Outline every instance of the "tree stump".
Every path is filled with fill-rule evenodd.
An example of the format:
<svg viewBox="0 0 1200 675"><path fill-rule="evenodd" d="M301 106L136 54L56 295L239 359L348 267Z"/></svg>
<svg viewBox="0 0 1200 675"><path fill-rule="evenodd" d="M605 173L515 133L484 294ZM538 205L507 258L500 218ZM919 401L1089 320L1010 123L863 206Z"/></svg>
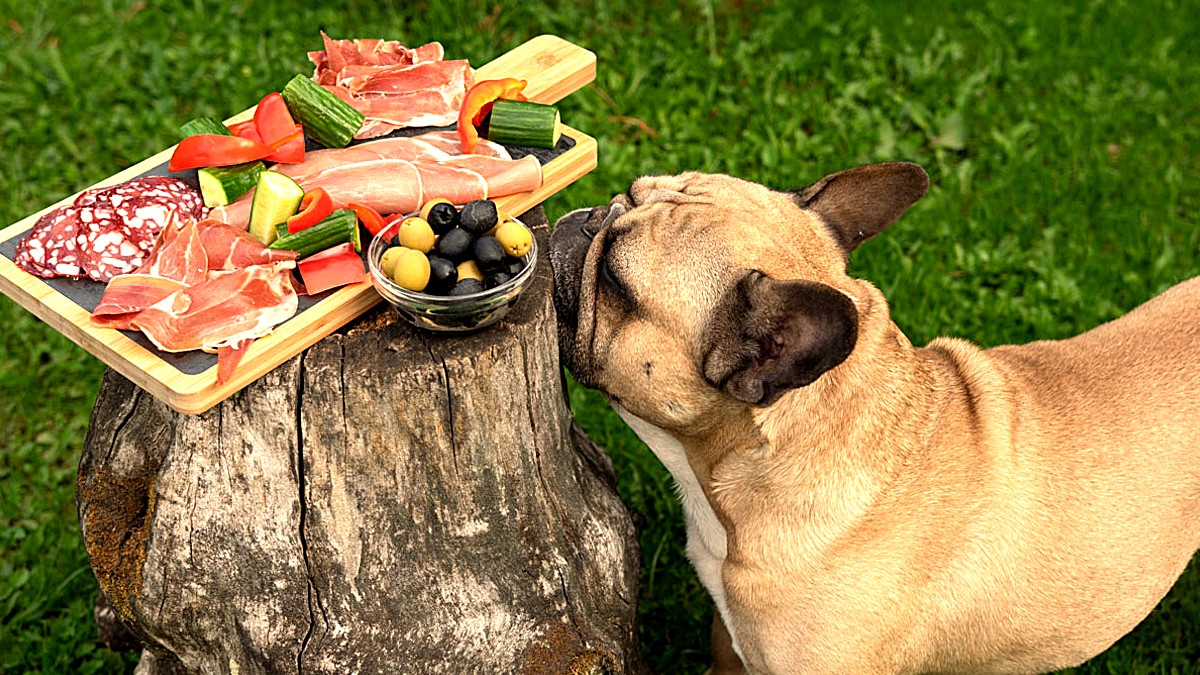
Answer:
<svg viewBox="0 0 1200 675"><path fill-rule="evenodd" d="M110 369L103 379L78 471L78 509L89 558L113 615L146 645L139 673L621 673L639 670L636 630L638 553L634 525L615 491L611 463L571 421L559 365L549 265L542 263L532 284L501 323L471 336L445 337L413 330L383 304L203 415L178 415ZM545 215L539 208L527 215L542 245L546 243Z"/></svg>

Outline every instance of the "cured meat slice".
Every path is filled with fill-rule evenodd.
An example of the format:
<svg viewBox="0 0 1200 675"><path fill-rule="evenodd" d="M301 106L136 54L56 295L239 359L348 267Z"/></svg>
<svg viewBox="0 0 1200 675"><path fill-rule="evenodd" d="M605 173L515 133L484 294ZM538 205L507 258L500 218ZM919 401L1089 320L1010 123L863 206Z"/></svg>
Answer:
<svg viewBox="0 0 1200 675"><path fill-rule="evenodd" d="M375 66L408 65L431 61L441 61L444 56L444 49L440 43L434 42L415 48L409 48L397 41L389 41L378 39L366 39L342 40L332 39L322 30L321 34L325 50L308 52L308 58L315 65L314 80L321 84L337 84L336 80L348 67L363 66Z"/></svg>
<svg viewBox="0 0 1200 675"><path fill-rule="evenodd" d="M526 156L518 160L509 160L479 155L459 155L437 163L443 167L451 167L460 171L469 171L480 175L487 185L487 191L483 198L492 198L536 189L542 182L541 163L533 156ZM448 186L430 186L429 191L448 191Z"/></svg>
<svg viewBox="0 0 1200 675"><path fill-rule="evenodd" d="M415 142L423 144L432 151L442 151L448 156L464 155L461 144L456 130L445 130L426 133L410 139ZM511 155L503 145L481 138L471 154L494 157L504 159L511 159Z"/></svg>
<svg viewBox="0 0 1200 675"><path fill-rule="evenodd" d="M405 160L375 159L334 167L305 182L298 181L306 190L322 186L330 196L335 208L346 208L352 203L369 205L383 213L409 213L420 209L424 192L418 165Z"/></svg>
<svg viewBox="0 0 1200 675"><path fill-rule="evenodd" d="M111 186L91 189L80 194L72 204L77 207L98 206L115 208L120 207L127 201L136 200L160 203L172 208L180 216L198 218L203 215L204 207L201 194L182 180L166 176L146 176Z"/></svg>
<svg viewBox="0 0 1200 675"><path fill-rule="evenodd" d="M84 273L80 267L78 210L72 207L63 207L43 215L25 238L18 242L13 259L18 266L32 274L45 278L60 277L78 277Z"/></svg>
<svg viewBox="0 0 1200 675"><path fill-rule="evenodd" d="M445 198L460 204L477 199L493 198L535 189L542 184L541 163L531 155L517 161L478 156L471 158L464 157L442 162L411 162L403 160L381 159L357 162L340 166L321 172L317 176L296 181L307 190L321 186L329 194L336 208L345 208L354 203L370 206L383 214L410 213L418 210L423 203L435 198ZM250 200L240 200L226 207L212 210L211 217L236 226L244 226L248 221L251 204Z"/></svg>
<svg viewBox="0 0 1200 675"><path fill-rule="evenodd" d="M355 137L359 139L375 138L400 127L446 126L454 123L466 92L474 82L474 74L467 60L444 60L444 51L438 42L411 49L398 42L371 39L335 40L322 32L325 49L308 55L315 67L312 79L364 114L366 118Z"/></svg>
<svg viewBox="0 0 1200 675"><path fill-rule="evenodd" d="M233 228L215 220L207 220L197 223L195 228L202 242L206 258L206 266L208 270L230 270L239 269L253 265L271 264L276 262L293 261L297 258L295 251L269 249L246 231Z"/></svg>
<svg viewBox="0 0 1200 675"><path fill-rule="evenodd" d="M140 267L144 261L145 251L139 244L141 237L132 234L122 225L121 221L113 217L95 215L90 208L86 207L79 214L80 221L86 223L80 246L80 266L86 273L88 277L96 281L105 282L118 275L131 273Z"/></svg>
<svg viewBox="0 0 1200 675"><path fill-rule="evenodd" d="M453 100L456 91L465 90L465 84L472 72L468 60L440 60L408 65L382 66L352 66L344 70L338 84L356 95L401 95L422 92L434 92L441 95L443 102Z"/></svg>
<svg viewBox="0 0 1200 675"><path fill-rule="evenodd" d="M44 277L86 277L104 282L118 275L132 272L142 265L153 249L159 233L175 218L189 219L204 216L205 209L199 192L180 180L163 176L154 176L136 179L116 185L84 191L68 206L61 207L43 216L16 248L15 262L29 273Z"/></svg>
<svg viewBox="0 0 1200 675"><path fill-rule="evenodd" d="M433 132L417 136L381 139L342 149L326 149L308 152L304 162L288 165L278 165L273 169L294 178L306 191L320 186L330 194L336 208L346 208L351 202L369 205L385 214L414 212L432 198L446 198L460 205L475 199L494 198L535 189L542 184L541 163L532 155L513 161L502 146L489 142L486 154L463 155L454 132ZM210 218L242 228L248 223L253 194L247 194L231 204L211 210Z"/></svg>
<svg viewBox="0 0 1200 675"><path fill-rule="evenodd" d="M266 265L254 265L238 270L218 272L199 284L175 292L139 313L131 324L142 331L160 350L174 352L201 349L212 352L269 334L277 324L293 316L298 306L298 298L289 279L294 262L285 261Z"/></svg>
<svg viewBox="0 0 1200 675"><path fill-rule="evenodd" d="M224 345L217 350L218 356L218 362L217 383L222 384L229 380L236 367L253 341L252 339L243 339L231 344Z"/></svg>
<svg viewBox="0 0 1200 675"><path fill-rule="evenodd" d="M132 273L114 277L108 284L100 302L92 313L93 324L127 329L134 314L158 302L175 292L188 287L183 282L150 274ZM126 315L120 320L116 315Z"/></svg>
<svg viewBox="0 0 1200 675"><path fill-rule="evenodd" d="M283 173L302 183L315 177L325 171L349 164L377 159L396 159L415 162L443 161L459 156L470 157L463 153L455 131L426 133L416 136L380 139L340 149L324 149L307 152L304 162L275 166L273 170ZM474 155L512 160L504 146L489 141L481 141Z"/></svg>
<svg viewBox="0 0 1200 675"><path fill-rule="evenodd" d="M435 62L386 71L377 76L355 80L356 89L347 102L365 115L364 126L354 135L358 139L376 138L398 128L432 126L447 126L455 123L467 91L474 83L473 71L465 60Z"/></svg>
<svg viewBox="0 0 1200 675"><path fill-rule="evenodd" d="M209 268L205 248L193 220L183 222L177 221L164 228L148 261L138 270L139 274L178 281L187 287L204 279Z"/></svg>
<svg viewBox="0 0 1200 675"><path fill-rule="evenodd" d="M152 258L134 273L116 276L109 282L99 303L91 316L94 325L131 330L137 313L155 304L173 293L196 285L207 280L212 270L234 270L254 265L293 261L297 255L291 251L275 251L268 249L251 236L214 221L188 222L167 226L160 236Z"/></svg>
<svg viewBox="0 0 1200 675"><path fill-rule="evenodd" d="M91 319L94 325L127 330L141 330L162 351L184 351L199 349L218 353L217 382L226 382L252 342L295 314L299 302L290 270L295 267L295 252L270 250L247 234L214 221L197 222L190 219L178 226L172 225L163 230L151 259L136 273L116 276L110 281Z"/></svg>
<svg viewBox="0 0 1200 675"><path fill-rule="evenodd" d="M92 313L92 324L128 330L136 313L154 304L174 292L203 280L207 275L207 261L200 237L189 219L186 223L173 222L165 227L159 236L150 259L135 272L117 275L108 282L100 301Z"/></svg>

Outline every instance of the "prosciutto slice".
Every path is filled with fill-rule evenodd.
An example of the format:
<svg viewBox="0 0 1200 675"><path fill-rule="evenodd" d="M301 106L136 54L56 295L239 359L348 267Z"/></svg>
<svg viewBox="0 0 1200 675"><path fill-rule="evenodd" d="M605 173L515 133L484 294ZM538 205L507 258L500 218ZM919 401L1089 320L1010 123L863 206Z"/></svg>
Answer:
<svg viewBox="0 0 1200 675"><path fill-rule="evenodd" d="M246 231L229 227L218 221L210 219L197 223L195 229L203 246L206 258L206 269L210 271L219 270L234 270L256 265L272 264L278 262L296 260L296 255L293 251L269 249Z"/></svg>
<svg viewBox="0 0 1200 675"><path fill-rule="evenodd" d="M265 265L255 265L238 270L218 272L198 284L178 291L140 312L131 322L134 327L143 331L160 350L172 352L200 349L216 352L223 347L239 345L246 340L252 340L270 333L276 325L294 315L298 306L298 297L288 277L294 263L288 261Z"/></svg>
<svg viewBox="0 0 1200 675"><path fill-rule="evenodd" d="M207 275L207 260L200 236L190 220L184 223L173 219L160 233L149 259L133 273L118 275L109 281L98 305L92 314L94 324L120 329L130 329L133 315L177 291L204 280Z"/></svg>
<svg viewBox="0 0 1200 675"><path fill-rule="evenodd" d="M271 332L276 325L296 314L298 299L289 271L295 267L295 252L268 249L248 234L212 220L199 221L189 220L164 228L148 261L136 272L112 278L91 318L94 325L126 330L141 330L160 350L173 352L200 349L218 354L218 382L225 382L253 340Z"/></svg>
<svg viewBox="0 0 1200 675"><path fill-rule="evenodd" d="M346 208L351 203L366 204L385 214L416 212L426 202L435 198L445 198L457 204L464 204L472 200L493 198L535 189L542 184L541 163L532 155L513 161L503 146L488 144L484 154L463 155L454 132L436 132L413 137L401 137L377 140L342 149L325 149L307 153L305 162L277 166L273 169L291 177L307 191L319 187L328 191L336 208ZM251 192L227 206L213 209L209 217L236 227L246 228L253 198Z"/></svg>
<svg viewBox="0 0 1200 675"><path fill-rule="evenodd" d="M402 127L446 126L454 123L466 92L474 82L474 74L467 60L445 60L442 46L435 42L412 49L398 42L372 39L336 40L321 32L325 49L307 54L315 67L312 79L364 114L366 118L355 137L359 139L375 138Z"/></svg>
<svg viewBox="0 0 1200 675"><path fill-rule="evenodd" d="M308 57L315 67L314 79L320 84L338 84L337 79L349 69L351 75L371 67L398 65L409 65L430 61L441 61L445 55L441 43L432 42L417 48L408 48L399 42L374 39L337 40L330 38L323 30L321 34L325 50L308 52Z"/></svg>

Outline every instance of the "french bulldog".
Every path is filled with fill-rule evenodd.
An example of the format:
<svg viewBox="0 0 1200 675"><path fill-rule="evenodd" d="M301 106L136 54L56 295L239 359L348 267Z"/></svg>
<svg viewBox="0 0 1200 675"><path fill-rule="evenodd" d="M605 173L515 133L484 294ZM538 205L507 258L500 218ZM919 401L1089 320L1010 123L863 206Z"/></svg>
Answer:
<svg viewBox="0 0 1200 675"><path fill-rule="evenodd" d="M1079 664L1107 648L1142 620L1170 588L1200 544L1200 277L1181 283L1122 317L1070 339L983 350L961 339L940 338L916 348L890 318L886 298L872 283L846 275L850 252L898 219L928 188L928 175L914 163L885 163L836 172L799 191L785 192L727 176L695 173L640 178L607 205L571 212L557 222L551 243L561 358L580 384L598 389L675 477L686 518L688 558L715 602L713 673L1035 673Z"/></svg>

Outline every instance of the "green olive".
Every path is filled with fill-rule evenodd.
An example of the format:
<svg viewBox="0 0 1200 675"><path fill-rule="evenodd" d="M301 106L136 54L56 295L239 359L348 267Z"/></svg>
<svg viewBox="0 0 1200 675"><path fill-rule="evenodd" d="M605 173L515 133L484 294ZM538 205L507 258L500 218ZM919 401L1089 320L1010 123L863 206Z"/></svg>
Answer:
<svg viewBox="0 0 1200 675"><path fill-rule="evenodd" d="M430 266L426 255L420 251L404 247L399 247L400 252L394 265L393 279L396 284L406 289L419 292L424 290L428 283L430 276Z"/></svg>
<svg viewBox="0 0 1200 675"><path fill-rule="evenodd" d="M482 282L483 276L475 260L468 260L461 263L457 266L457 278L460 280L470 278Z"/></svg>
<svg viewBox="0 0 1200 675"><path fill-rule="evenodd" d="M392 278L395 267L395 264L404 248L402 247L393 246L385 250L382 255L379 262L379 268L387 278Z"/></svg>
<svg viewBox="0 0 1200 675"><path fill-rule="evenodd" d="M433 248L435 237L433 230L427 221L418 217L412 217L404 220L400 225L398 239L401 246L427 253Z"/></svg>
<svg viewBox="0 0 1200 675"><path fill-rule="evenodd" d="M528 253L532 246L533 240L532 233L523 225L514 221L508 221L503 223L496 229L495 236L502 246L507 254L514 257L521 257Z"/></svg>

